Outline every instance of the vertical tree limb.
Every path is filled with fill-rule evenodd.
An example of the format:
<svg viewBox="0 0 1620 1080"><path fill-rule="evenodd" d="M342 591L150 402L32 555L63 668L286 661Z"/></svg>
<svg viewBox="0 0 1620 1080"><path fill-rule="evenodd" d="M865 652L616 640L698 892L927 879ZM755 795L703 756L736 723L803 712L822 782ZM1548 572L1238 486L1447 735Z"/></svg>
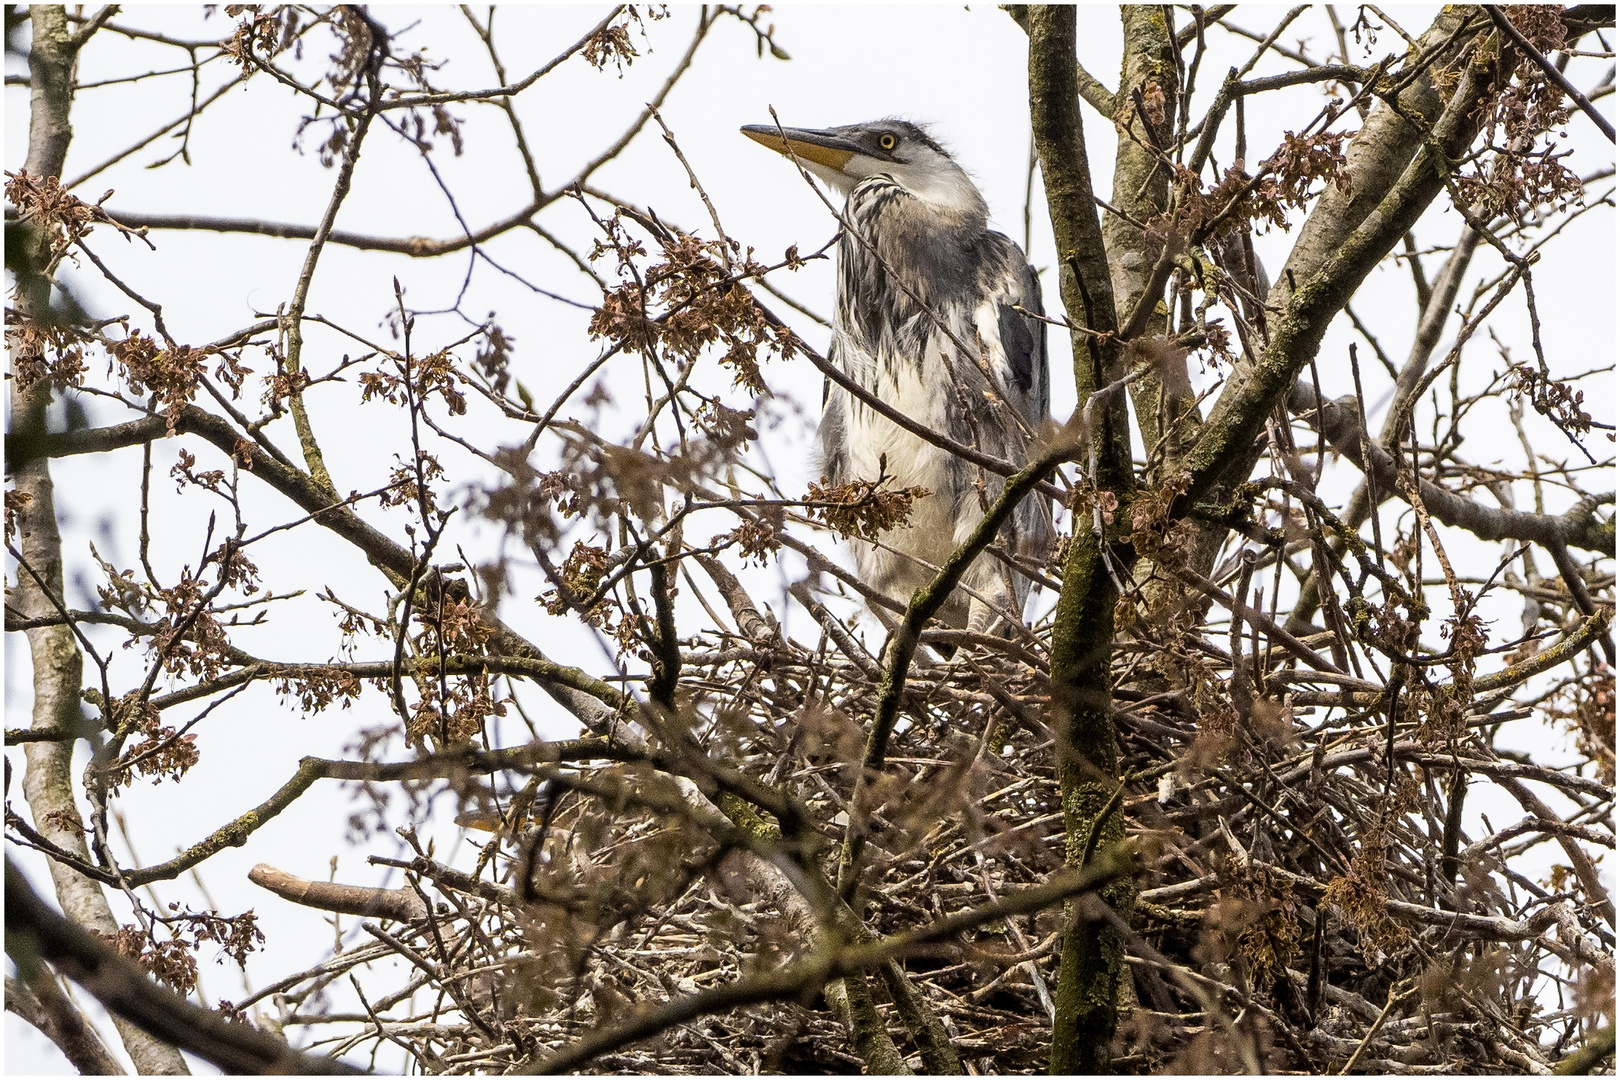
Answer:
<svg viewBox="0 0 1620 1080"><path fill-rule="evenodd" d="M71 39L65 7L41 5L31 8L32 40L29 56L31 80L29 147L25 168L31 175L59 177L69 144L73 70L78 48ZM21 572L7 602L28 617L43 617L55 613L48 591L60 598L63 586L61 543L48 460L42 456L11 473L13 488L29 499L18 515L19 549L40 578ZM49 841L89 862L90 854L71 776L73 741L39 741L26 745L23 791L36 827ZM80 729L83 658L70 626L56 625L26 630L33 666L33 728ZM53 859L47 862L61 909L73 923L102 934L115 934L119 927L100 885ZM113 1021L138 1072L145 1074L185 1074L189 1072L179 1052L125 1020ZM51 399L52 381L44 378L23 391L13 382L10 431L43 430L45 413ZM22 314L49 319L49 283L20 283L17 302ZM49 262L49 238L40 231L33 265L44 270Z"/></svg>
<svg viewBox="0 0 1620 1080"><path fill-rule="evenodd" d="M1134 105L1119 118L1128 133L1117 141L1111 202L1136 222L1151 222L1162 217L1170 202L1170 171L1161 160L1161 151L1172 144L1177 101L1180 93L1177 52L1163 7L1152 5L1127 5L1120 7L1124 44L1120 100ZM1167 358L1131 385L1131 398L1145 448L1150 452L1164 440L1162 462L1177 460L1183 443L1190 443L1200 420L1185 362ZM1107 214L1101 220L1119 322L1123 322L1141 300L1164 244L1152 245L1146 231L1120 214ZM1152 336L1166 332L1169 312L1154 306L1145 334ZM1149 477L1157 472L1149 460Z"/></svg>
<svg viewBox="0 0 1620 1080"><path fill-rule="evenodd" d="M299 380L302 368L303 318L309 292L318 261L330 236L339 210L350 191L355 167L372 119L379 105L380 87L376 76L387 46L386 33L371 19L363 18L369 35L366 71L368 90L367 103L347 137L331 196L321 222L307 250L290 305L281 319L286 344L282 373L290 379L289 407L311 479L326 493L335 498L339 497L310 423Z"/></svg>
<svg viewBox="0 0 1620 1080"><path fill-rule="evenodd" d="M825 992L837 1002L837 1007L850 1029L852 1045L872 1075L909 1075L912 1071L905 1064L872 1000L870 988L865 972L854 972L827 986Z"/></svg>
<svg viewBox="0 0 1620 1080"><path fill-rule="evenodd" d="M1084 402L1123 375L1114 292L1102 229L1097 218L1079 111L1075 45L1076 9L1068 6L1040 6L1029 10L1029 71L1031 121L1059 258L1062 301L1071 322L1093 333L1072 333L1077 400ZM1058 766L1066 835L1066 856L1072 865L1082 862L1089 837L1109 847L1123 838L1124 818L1108 806L1117 787L1118 755L1109 691L1116 588L1102 537L1078 514L1052 630L1052 728L1059 733ZM1053 1074L1108 1072L1123 962L1123 943L1114 928L1082 922L1072 903L1061 955L1049 1067ZM1125 396L1116 393L1103 401L1089 432L1096 489L1113 493L1123 506L1133 486ZM1109 904L1128 913L1135 891L1130 880L1113 882L1103 894Z"/></svg>

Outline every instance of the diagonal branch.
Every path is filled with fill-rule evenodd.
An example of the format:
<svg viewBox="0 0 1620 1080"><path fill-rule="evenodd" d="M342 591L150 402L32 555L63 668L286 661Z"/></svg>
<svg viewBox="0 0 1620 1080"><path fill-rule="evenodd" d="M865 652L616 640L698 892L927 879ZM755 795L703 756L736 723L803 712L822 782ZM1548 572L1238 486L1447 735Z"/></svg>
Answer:
<svg viewBox="0 0 1620 1080"><path fill-rule="evenodd" d="M128 1021L149 1034L212 1063L227 1072L313 1075L356 1074L360 1071L337 1060L296 1052L284 1041L245 1024L230 1023L218 1014L191 1004L174 992L153 982L131 961L49 907L7 858L5 869L6 951L24 976L43 958L95 996L114 1015Z"/></svg>
<svg viewBox="0 0 1620 1080"><path fill-rule="evenodd" d="M1180 513L1222 487L1245 480L1256 456L1256 441L1271 411L1293 388L1299 375L1317 352L1330 323L1365 279L1429 206L1444 186L1445 156L1458 153L1471 141L1475 126L1470 116L1481 75L1469 64L1428 141L1384 197L1331 253L1312 269L1299 268L1296 287L1284 284L1272 288L1274 302L1282 289L1286 298L1269 343L1248 378L1234 378L1222 393L1183 464L1193 477L1187 493L1177 500Z"/></svg>
<svg viewBox="0 0 1620 1080"><path fill-rule="evenodd" d="M5 1007L44 1034L82 1075L123 1075L126 1071L108 1051L82 1013L61 990L54 975L44 964L36 964L36 976L31 983L24 983L7 976L4 989Z"/></svg>
<svg viewBox="0 0 1620 1080"><path fill-rule="evenodd" d="M1006 482L1002 492L967 540L954 551L931 582L914 594L899 625L892 632L884 649L881 684L863 759L863 773L851 802L858 806L863 790L884 767L888 741L899 715L909 671L924 626L948 600L963 574L991 541L1025 497L1057 466L1072 459L1080 447L1069 442L1048 452ZM861 824L852 813L846 830L840 868L840 887L851 881L862 846Z"/></svg>
<svg viewBox="0 0 1620 1080"><path fill-rule="evenodd" d="M1489 506L1455 493L1425 479L1418 482L1419 496L1430 513L1444 524L1467 531L1488 542L1508 539L1535 542L1549 548L1572 546L1601 553L1613 552L1615 524L1598 519L1597 508L1615 502L1613 493L1588 496L1562 515L1549 515ZM1380 490L1402 495L1396 482L1399 466L1395 458L1374 439L1366 438L1353 400L1322 401L1313 389L1302 382L1296 385L1289 404L1293 412L1316 428L1347 459L1372 478Z"/></svg>
<svg viewBox="0 0 1620 1080"><path fill-rule="evenodd" d="M410 580L416 562L411 552L362 519L345 501L335 501L308 474L273 457L257 443L242 436L229 422L199 407L188 404L175 421L176 433L196 433L227 455L245 457L245 465L254 476L294 502L323 526L353 545L399 589ZM28 449L44 457L97 452L144 443L165 435L165 416L152 416L107 428L44 436ZM588 726L607 722L618 706L618 693L579 669L557 667L558 680L543 675L539 681L545 691ZM494 645L503 656L552 664L540 649L497 620ZM8 459L9 470L18 466Z"/></svg>

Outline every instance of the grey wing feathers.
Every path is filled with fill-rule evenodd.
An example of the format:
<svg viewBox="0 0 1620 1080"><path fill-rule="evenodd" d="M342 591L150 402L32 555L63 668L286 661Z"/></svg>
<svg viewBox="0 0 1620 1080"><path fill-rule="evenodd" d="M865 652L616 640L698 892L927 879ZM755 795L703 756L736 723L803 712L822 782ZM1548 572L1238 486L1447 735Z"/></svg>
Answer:
<svg viewBox="0 0 1620 1080"><path fill-rule="evenodd" d="M849 472L847 419L845 414L847 394L833 389L830 378L824 381L823 398L823 411L818 430L821 447L818 464L820 475L835 483L844 482ZM832 362L843 368L840 356L842 346L836 335L828 354Z"/></svg>
<svg viewBox="0 0 1620 1080"><path fill-rule="evenodd" d="M1001 233L989 233L999 264L995 274L1001 298L997 310L999 336L1006 367L1003 380L1021 414L1032 429L1037 429L1048 416L1050 392L1045 323L1037 316L1044 315L1038 280L1017 245Z"/></svg>
<svg viewBox="0 0 1620 1080"><path fill-rule="evenodd" d="M1036 343L1028 325L1028 319L1012 305L1002 303L998 308L998 323L1002 348L1015 385L1026 394L1031 392L1034 383Z"/></svg>
<svg viewBox="0 0 1620 1080"><path fill-rule="evenodd" d="M1007 246L1014 261L1013 275L1018 284L1017 297L1021 313L1003 305L1001 321L1003 346L1015 378L1020 377L1020 367L1029 373L1020 383L1027 394L1017 402L1031 431L1039 433L1048 420L1050 412L1050 369L1048 360L1046 324L1039 316L1044 316L1039 280L1033 268L1026 263L1020 250L1008 240ZM1043 562L1048 555L1055 537L1049 499L1031 496L1021 505L1017 514L1016 545L1021 552ZM1028 582L1020 578L1016 586L1020 604L1028 589ZM1010 332L1006 322L1009 314L1014 317L1023 333ZM1019 354L1014 349L1027 343L1027 352Z"/></svg>
<svg viewBox="0 0 1620 1080"><path fill-rule="evenodd" d="M1030 418L1033 427L1046 420L1050 413L1050 369L1048 360L1046 324L1039 318L1025 316L1024 321L1032 336L1033 344L1031 359L1034 387L1033 409ZM1039 316L1044 316L1039 280L1033 267L1024 262L1021 266L1024 289L1023 309Z"/></svg>

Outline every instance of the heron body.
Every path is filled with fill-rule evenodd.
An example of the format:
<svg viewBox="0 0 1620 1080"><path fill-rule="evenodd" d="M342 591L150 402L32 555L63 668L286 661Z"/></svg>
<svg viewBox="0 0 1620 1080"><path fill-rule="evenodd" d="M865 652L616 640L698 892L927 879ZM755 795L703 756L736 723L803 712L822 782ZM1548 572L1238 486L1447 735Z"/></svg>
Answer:
<svg viewBox="0 0 1620 1080"><path fill-rule="evenodd" d="M837 303L830 357L850 378L890 407L951 439L1011 462L1022 463L1049 413L1049 372L1043 323L1034 316L1042 312L1038 282L1016 242L989 228L986 202L962 169L923 130L907 122L889 120L819 131L748 126L743 133L794 158L844 196L844 230L837 247ZM834 483L885 476L892 487L926 487L933 495L916 502L909 524L853 548L861 580L904 603L969 536L1000 492L1002 479L907 431L840 386L829 385L819 430L822 473ZM987 552L977 557L939 617L949 625L984 631L1000 616L1021 619L1030 581ZM999 537L1007 551L1043 563L1053 540L1047 500L1032 495L1021 504Z"/></svg>

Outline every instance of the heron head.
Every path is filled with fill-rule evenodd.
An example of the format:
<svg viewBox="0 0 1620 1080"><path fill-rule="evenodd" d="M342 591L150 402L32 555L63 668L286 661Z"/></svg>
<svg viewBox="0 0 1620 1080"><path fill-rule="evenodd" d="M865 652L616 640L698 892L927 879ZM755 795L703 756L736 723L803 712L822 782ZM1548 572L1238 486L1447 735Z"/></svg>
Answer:
<svg viewBox="0 0 1620 1080"><path fill-rule="evenodd" d="M796 158L805 168L845 196L860 182L874 176L887 176L911 194L939 208L962 214L985 215L985 201L964 171L924 129L906 120L887 119L820 130L784 128L773 125L752 125L741 127L742 134L784 155Z"/></svg>

